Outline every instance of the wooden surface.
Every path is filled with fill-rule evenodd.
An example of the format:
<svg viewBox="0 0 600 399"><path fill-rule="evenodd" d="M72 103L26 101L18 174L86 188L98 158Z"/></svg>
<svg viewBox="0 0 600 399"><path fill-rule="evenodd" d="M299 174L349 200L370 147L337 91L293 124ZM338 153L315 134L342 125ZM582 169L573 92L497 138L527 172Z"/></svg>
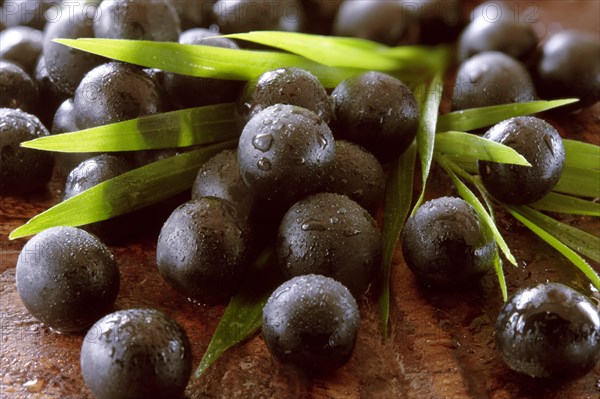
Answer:
<svg viewBox="0 0 600 399"><path fill-rule="evenodd" d="M450 398L496 399L519 398L560 399L567 398L600 399L600 366L581 379L574 381L537 381L515 374L504 365L496 353L493 338L493 324L502 302L495 275L490 272L477 287L467 291L441 293L427 292L419 287L397 251L394 260L392 278L392 308L390 320L391 335L387 343L382 340L376 294L372 293L359 299L362 319L355 352L349 363L327 379L308 379L298 371L281 366L272 359L259 335L228 352L200 379L192 378L185 394L189 398ZM15 262L26 239L10 241L6 238L10 231L57 201L63 181L56 176L45 192L23 198L0 197L0 398L45 398L80 399L92 397L79 374L79 350L83 337L79 335L57 335L28 314L20 301L15 286ZM114 308L153 307L168 313L184 327L193 344L194 368L199 363L224 308L193 305L173 290L159 276L155 262L155 243L158 232L157 225L149 229L145 236L128 245L110 248L117 258L121 272L121 289ZM589 294L590 288L584 277L560 255L507 215L499 212L499 225L519 262L519 267L505 266L509 291L548 280L568 283ZM542 115L557 127L564 137L600 144L600 104L577 115L562 116ZM574 26L598 32L599 14L585 11L586 4L599 3L583 1L557 12L558 2L552 2L548 12L539 18L551 18L564 26ZM434 166L428 197L456 194L442 173ZM600 234L600 222L593 218L568 216L561 220L595 234Z"/></svg>

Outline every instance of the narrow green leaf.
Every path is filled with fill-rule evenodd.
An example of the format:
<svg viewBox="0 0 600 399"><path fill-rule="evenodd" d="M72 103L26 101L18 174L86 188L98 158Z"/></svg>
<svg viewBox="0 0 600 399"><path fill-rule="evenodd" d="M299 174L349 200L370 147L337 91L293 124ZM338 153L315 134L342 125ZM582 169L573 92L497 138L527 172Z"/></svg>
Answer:
<svg viewBox="0 0 600 399"><path fill-rule="evenodd" d="M291 52L322 64L339 67L349 67L388 72L399 69L407 62L402 62L397 59L386 55L381 51L388 47L362 39L333 37L301 33L266 31L254 31L247 33L240 33L225 35L229 38L238 39L273 47ZM417 64L422 63L429 58L414 57L408 61Z"/></svg>
<svg viewBox="0 0 600 399"><path fill-rule="evenodd" d="M25 224L16 229L10 234L9 238L14 239L34 234L51 227L58 226L79 226L103 220L139 209L143 207L163 200L183 191L191 186L199 168L205 161L223 149L235 146L237 140L232 140L164 159L123 174L99 184L65 201L61 202L30 220Z"/></svg>
<svg viewBox="0 0 600 399"><path fill-rule="evenodd" d="M581 169L565 166L558 182L553 189L553 191L576 196L596 198L600 197L600 170Z"/></svg>
<svg viewBox="0 0 600 399"><path fill-rule="evenodd" d="M48 136L25 142L20 146L42 150L66 152L99 152L128 151L180 147L209 144L233 139L239 136L235 115L235 104L230 103L193 108L158 114L74 132Z"/></svg>
<svg viewBox="0 0 600 399"><path fill-rule="evenodd" d="M279 52L258 51L234 49L164 42L106 39L89 39L55 39L56 42L84 51L121 61L143 66L186 75L201 77L247 81L258 77L264 72L284 67L298 67L309 71L319 78L326 87L334 87L343 80L365 70L353 68L331 67L312 61L297 55Z"/></svg>
<svg viewBox="0 0 600 399"><path fill-rule="evenodd" d="M430 170L434 152L435 136L435 129L439 112L439 108L442 96L444 68L441 68L436 74L427 88L427 92L423 94L419 128L416 139L418 151L421 163L422 177L422 191L411 213L414 214L424 199L426 185ZM421 86L422 91L425 86Z"/></svg>
<svg viewBox="0 0 600 399"><path fill-rule="evenodd" d="M464 155L444 154L444 157L459 167L466 172L474 175L478 173L478 169L477 160L468 156Z"/></svg>
<svg viewBox="0 0 600 399"><path fill-rule="evenodd" d="M469 157L482 160L518 165L531 166L530 164L523 156L513 149L500 143L469 133L450 131L452 132L438 133L435 137L435 149L441 153L457 155L463 157Z"/></svg>
<svg viewBox="0 0 600 399"><path fill-rule="evenodd" d="M398 242L405 221L409 213L412 203L412 199L414 172L416 157L416 146L414 142L393 164L387 180L383 228L383 241L384 251L382 269L382 285L379 298L380 314L383 330L384 338L387 338L387 329L389 318L390 280L392 258Z"/></svg>
<svg viewBox="0 0 600 399"><path fill-rule="evenodd" d="M552 192L551 192L540 200L530 205L531 207L542 211L546 211L578 215L587 215L600 217L600 203L594 202L571 196Z"/></svg>
<svg viewBox="0 0 600 399"><path fill-rule="evenodd" d="M600 277L592 268L589 264L574 251L555 237L549 232L546 231L523 215L515 207L506 206L507 210L518 220L537 235L553 247L568 259L585 274L596 288L596 289L600 290Z"/></svg>
<svg viewBox="0 0 600 399"><path fill-rule="evenodd" d="M252 272L237 294L232 297L213 335L206 351L195 373L195 377L198 378L226 351L235 345L247 339L253 335L260 329L262 322L262 310L272 291L269 286L271 279L265 275L265 268L272 257L272 248L268 248L262 252L255 262ZM267 280L269 284L265 284Z"/></svg>
<svg viewBox="0 0 600 399"><path fill-rule="evenodd" d="M448 131L469 131L493 125L507 119L514 117L533 114L576 102L578 99L560 99L562 100L544 101L536 101L475 108L448 113L439 117L437 127L437 131L441 132Z"/></svg>
<svg viewBox="0 0 600 399"><path fill-rule="evenodd" d="M532 222L574 250L600 264L600 238L591 234L556 220L527 206L514 206L510 208L515 210Z"/></svg>
<svg viewBox="0 0 600 399"><path fill-rule="evenodd" d="M566 167L583 169L598 170L600 169L600 146L595 145L579 141L567 139L563 139L563 143L565 150L565 165Z"/></svg>
<svg viewBox="0 0 600 399"><path fill-rule="evenodd" d="M508 294L506 282L503 267L502 261L500 257L498 249L496 247L496 252L494 258L494 268L497 275L498 280L502 296L505 303L508 298Z"/></svg>
<svg viewBox="0 0 600 399"><path fill-rule="evenodd" d="M436 160L442 167L452 180L462 198L474 207L479 216L481 217L482 221L493 235L496 242L510 263L516 266L517 263L509 248L493 220L482 204L472 191L460 180L454 171L458 167L454 165L443 156L436 156Z"/></svg>

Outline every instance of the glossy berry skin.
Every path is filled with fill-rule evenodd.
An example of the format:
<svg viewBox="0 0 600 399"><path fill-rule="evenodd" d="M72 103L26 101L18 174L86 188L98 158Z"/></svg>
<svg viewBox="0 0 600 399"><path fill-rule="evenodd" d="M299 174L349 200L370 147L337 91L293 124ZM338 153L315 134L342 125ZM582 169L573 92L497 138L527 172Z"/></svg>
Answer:
<svg viewBox="0 0 600 399"><path fill-rule="evenodd" d="M295 67L289 67L266 72L261 75L256 81L249 81L245 86L241 97L238 103L238 111L243 124L247 123L251 118L261 111L270 106L278 104L287 104L294 105L311 110L328 124L333 116L332 103L325 89L318 79L311 72Z"/></svg>
<svg viewBox="0 0 600 399"><path fill-rule="evenodd" d="M326 123L313 112L296 106L278 104L267 108L255 115L246 125L242 132L238 147L238 158L241 175L244 181L256 195L264 199L288 206L303 196L320 191L324 185L325 179L335 159L335 145L332 133Z"/></svg>
<svg viewBox="0 0 600 399"><path fill-rule="evenodd" d="M72 4L71 16L57 19L47 24L44 36L43 47L43 54L47 72L55 85L64 96L72 97L76 89L86 73L107 60L94 54L74 49L52 40L62 38L68 39L89 38L94 38L93 26L95 6L88 3Z"/></svg>
<svg viewBox="0 0 600 399"><path fill-rule="evenodd" d="M119 272L115 259L105 245L94 236L81 229L70 227L52 227L38 234L26 243L19 256L16 267L16 280L17 290L22 301L31 314L49 327L59 332L72 333L84 330L110 310L119 290Z"/></svg>
<svg viewBox="0 0 600 399"><path fill-rule="evenodd" d="M240 216L249 217L252 213L257 202L253 193L245 183L241 177L238 160L237 151L228 149L221 152L210 159L201 166L192 187L192 199L197 199L208 196L217 197L226 200L235 207Z"/></svg>
<svg viewBox="0 0 600 399"><path fill-rule="evenodd" d="M132 165L121 156L103 154L86 159L70 171L67 177L63 194L63 201L83 192L99 184L129 171L132 169ZM117 217L81 226L84 229L98 236L105 242L111 245L123 242L132 232L130 215L123 215Z"/></svg>
<svg viewBox="0 0 600 399"><path fill-rule="evenodd" d="M27 141L42 137L49 136L49 133L37 117L17 109L7 108L0 108L0 194L8 193L25 194L35 191L45 186L52 174L53 158L51 153L20 147L21 143Z"/></svg>
<svg viewBox="0 0 600 399"><path fill-rule="evenodd" d="M333 27L333 34L336 36L343 36L356 37L375 41L392 46L396 45L406 30L406 18L404 11L399 2L391 1L351 0L346 0L340 6Z"/></svg>
<svg viewBox="0 0 600 399"><path fill-rule="evenodd" d="M427 286L446 287L451 287L470 283L481 277L491 268L496 247L493 238L486 233L473 207L460 198L450 197L443 197L426 202L407 220L402 235L402 246L405 262L421 283Z"/></svg>
<svg viewBox="0 0 600 399"><path fill-rule="evenodd" d="M565 152L562 140L556 129L546 122L535 117L523 116L506 120L492 127L483 137L513 148L522 155L532 166L530 167L497 163L486 161L478 161L479 174L486 189L495 198L503 202L513 204L526 204L534 202L542 198L553 188L560 178L565 163Z"/></svg>
<svg viewBox="0 0 600 399"><path fill-rule="evenodd" d="M0 59L18 64L29 74L32 75L35 69L38 58L42 50L42 41L44 34L42 31L25 26L16 26L0 32Z"/></svg>
<svg viewBox="0 0 600 399"><path fill-rule="evenodd" d="M413 94L407 86L397 79L379 72L366 72L344 80L336 87L332 94L334 105L334 119L332 123L332 129L336 138L344 139L357 143L374 154L380 162L388 162L403 153L416 136L419 122L419 107Z"/></svg>
<svg viewBox="0 0 600 399"><path fill-rule="evenodd" d="M574 109L586 107L600 101L600 43L597 37L582 32L572 31L563 31L552 36L545 42L541 48L534 74L536 78L536 85L542 98L546 99L565 98L579 98L580 102L574 104L570 109Z"/></svg>
<svg viewBox="0 0 600 399"><path fill-rule="evenodd" d="M495 327L496 345L503 359L512 370L535 378L552 378L579 377L593 369L600 360L600 314L595 304L582 294L562 284L554 283L545 283L520 290L509 299L502 308L498 316Z"/></svg>
<svg viewBox="0 0 600 399"><path fill-rule="evenodd" d="M463 7L462 0L399 0L400 4L404 7L404 14L406 19L412 22L411 18L417 23L419 30L419 44L430 45L453 42L458 36L463 26L463 21L461 16Z"/></svg>
<svg viewBox="0 0 600 399"><path fill-rule="evenodd" d="M185 203L175 209L162 228L157 242L157 265L162 277L178 291L192 300L202 303L217 303L225 301L236 291L249 265L251 251L249 231L246 221L238 215L234 207L226 201L215 197L205 197Z"/></svg>
<svg viewBox="0 0 600 399"><path fill-rule="evenodd" d="M490 51L477 54L462 63L458 70L455 85L452 96L452 110L458 110L495 105L532 101L536 99L536 92L530 75L522 64L506 54L495 51Z"/></svg>
<svg viewBox="0 0 600 399"><path fill-rule="evenodd" d="M183 328L169 316L155 309L125 309L106 315L90 328L83 341L80 358L81 370L84 382L97 399L168 399L181 398L189 380L192 366L192 356L190 342Z"/></svg>
<svg viewBox="0 0 600 399"><path fill-rule="evenodd" d="M474 55L487 51L499 51L525 63L535 52L538 42L538 40L531 23L517 21L507 12L498 20L492 20L483 16L474 19L464 30L459 40L458 49L458 58L461 63Z"/></svg>
<svg viewBox="0 0 600 399"><path fill-rule="evenodd" d="M39 93L36 83L19 65L13 63L0 60L0 107L5 108L11 108L20 109L29 113L35 113L38 107Z"/></svg>
<svg viewBox="0 0 600 399"><path fill-rule="evenodd" d="M231 33L246 32L258 30L275 30L292 32L296 32L300 31L304 23L304 11L300 0L282 0L274 2L269 0L218 0L213 7L213 14L220 31L227 34Z"/></svg>
<svg viewBox="0 0 600 399"><path fill-rule="evenodd" d="M332 373L348 361L354 348L360 317L356 302L349 290L340 283L330 278L313 274L296 277L284 283L275 290L263 308L262 334L269 350L273 356L283 363L295 365L312 374Z"/></svg>
<svg viewBox="0 0 600 399"><path fill-rule="evenodd" d="M180 32L180 21L176 11L170 1L162 0L103 0L99 5L93 23L94 37L101 38L158 41L166 41L177 42Z"/></svg>
<svg viewBox="0 0 600 399"><path fill-rule="evenodd" d="M321 274L335 279L343 284L357 297L363 294L381 266L382 246L381 233L374 220L366 210L344 195L329 193L320 193L305 198L292 206L284 216L279 227L276 248L278 263L283 275L288 278L306 274Z"/></svg>
<svg viewBox="0 0 600 399"><path fill-rule="evenodd" d="M116 62L109 62L93 69L85 75L75 92L74 103L76 123L80 130L158 113L161 111L162 105L159 87L153 79L142 70L132 65Z"/></svg>
<svg viewBox="0 0 600 399"><path fill-rule="evenodd" d="M350 198L358 203L364 208L372 212L376 211L376 206L383 196L385 189L385 177L383 169L381 165L374 155L360 146L349 141L343 140L336 140L336 152L334 166L329 174L326 186L324 191L346 195Z"/></svg>

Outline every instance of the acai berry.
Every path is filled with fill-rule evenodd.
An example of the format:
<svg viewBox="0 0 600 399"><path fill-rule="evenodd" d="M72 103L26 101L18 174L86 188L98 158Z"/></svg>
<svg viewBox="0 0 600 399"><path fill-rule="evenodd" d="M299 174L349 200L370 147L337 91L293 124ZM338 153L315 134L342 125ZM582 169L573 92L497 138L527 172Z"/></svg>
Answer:
<svg viewBox="0 0 600 399"><path fill-rule="evenodd" d="M24 194L32 192L44 187L52 175L53 158L52 153L21 147L21 143L43 137L49 136L49 133L37 117L17 109L7 108L0 108L0 194L11 193Z"/></svg>
<svg viewBox="0 0 600 399"><path fill-rule="evenodd" d="M565 285L556 283L546 283L523 289L514 294L503 306L496 321L495 330L496 345L503 359L512 370L536 378L555 378L578 377L592 370L600 360L600 314L596 305L580 293Z"/></svg>
<svg viewBox="0 0 600 399"><path fill-rule="evenodd" d="M481 277L491 268L496 249L495 242L480 220L473 207L460 198L450 197L442 197L427 202L418 208L417 212L407 220L402 235L402 246L405 262L420 282L426 286L449 287L467 284Z"/></svg>
<svg viewBox="0 0 600 399"><path fill-rule="evenodd" d="M462 63L458 70L455 85L452 96L452 110L458 110L495 105L532 101L536 99L536 94L533 82L528 72L520 62L503 53L495 51L486 51L473 56Z"/></svg>
<svg viewBox="0 0 600 399"><path fill-rule="evenodd" d="M181 398L189 380L192 366L192 357L190 341L182 327L169 316L155 309L127 309L112 313L102 318L89 329L83 341L80 358L81 372L85 383L97 399L172 399Z"/></svg>
<svg viewBox="0 0 600 399"><path fill-rule="evenodd" d="M379 269L382 255L382 246L381 233L375 221L368 212L346 196L332 193L320 193L308 197L294 204L284 216L279 227L276 246L278 264L284 276L288 278L305 274L319 274L331 277L345 285L356 297L363 294Z"/></svg>
<svg viewBox="0 0 600 399"><path fill-rule="evenodd" d="M288 206L303 196L320 191L324 185L326 177L335 160L335 144L332 133L326 123L317 115L311 111L297 106L278 104L267 108L255 115L246 125L239 140L238 151L239 166L243 180L258 197Z"/></svg>
<svg viewBox="0 0 600 399"><path fill-rule="evenodd" d="M19 256L16 267L16 284L19 295L24 305L32 315L54 330L67 333L79 332L85 329L109 311L117 295L119 288L119 272L115 259L106 246L94 236L81 229L70 227L52 227L38 234L26 243Z"/></svg>
<svg viewBox="0 0 600 399"><path fill-rule="evenodd" d="M565 163L565 152L561 137L553 126L541 119L529 116L522 116L509 119L499 123L492 127L483 137L511 147L519 153L532 165L524 166L486 161L478 161L480 177L488 192L497 199L503 202L513 204L526 204L534 202L542 198L553 188L560 178Z"/></svg>
<svg viewBox="0 0 600 399"><path fill-rule="evenodd" d="M247 222L228 201L214 197L204 197L188 202L176 208L162 227L158 240L156 252L157 266L164 279L178 291L190 299L202 303L216 303L225 301L236 291L249 265L252 250Z"/></svg>
<svg viewBox="0 0 600 399"><path fill-rule="evenodd" d="M272 355L282 362L300 367L311 374L319 374L332 373L348 361L354 349L360 318L357 304L349 290L340 283L330 278L319 275L304 275L288 280L275 290L263 308L262 333L268 348Z"/></svg>
<svg viewBox="0 0 600 399"><path fill-rule="evenodd" d="M332 122L332 129L336 138L344 139L357 143L371 152L382 162L390 161L404 152L416 136L420 114L418 104L411 90L399 80L391 76L378 72L366 72L344 80L336 87L332 94L332 98L334 102L334 118Z"/></svg>

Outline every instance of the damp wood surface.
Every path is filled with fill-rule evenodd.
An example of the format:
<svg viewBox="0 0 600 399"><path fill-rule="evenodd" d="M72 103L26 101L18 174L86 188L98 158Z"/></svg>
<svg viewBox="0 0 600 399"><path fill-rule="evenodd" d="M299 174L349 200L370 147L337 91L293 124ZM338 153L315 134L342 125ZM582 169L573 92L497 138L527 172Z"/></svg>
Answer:
<svg viewBox="0 0 600 399"><path fill-rule="evenodd" d="M186 391L185 398L256 398L307 399L343 398L504 399L515 398L550 399L600 399L600 365L582 378L572 381L533 380L516 374L507 368L497 354L493 338L494 322L502 303L495 273L489 272L475 288L453 292L430 292L420 287L403 261L401 251L398 247L393 260L391 290L390 336L386 342L382 337L376 288L358 300L361 312L361 324L354 354L349 362L334 374L322 379L311 379L296 370L282 366L272 358L259 334L227 352L199 379L192 377ZM0 399L20 398L85 399L94 397L84 384L80 373L79 356L83 335L60 335L52 332L29 314L20 301L15 287L15 265L20 251L27 239L8 241L8 233L28 220L58 202L65 180L56 175L45 191L26 197L0 197ZM145 227L146 233L129 244L111 248L118 262L121 274L121 289L113 309L152 307L167 313L183 326L192 343L194 368L198 365L224 310L224 306L201 306L190 303L167 284L159 275L155 260L156 240L160 223ZM498 225L518 261L518 268L504 262L509 294L523 287L546 281L562 282L589 292L589 283L565 258L504 212L498 210ZM600 145L600 103L575 115L542 114L564 137ZM561 20L563 26L589 30L598 33L600 23L596 5L591 7L592 14L580 8L596 2L577 1L579 7L567 7L556 1L548 1L539 17L552 21ZM434 165L428 186L427 198L457 194L444 174ZM597 218L555 215L565 222L600 236L600 222Z"/></svg>

